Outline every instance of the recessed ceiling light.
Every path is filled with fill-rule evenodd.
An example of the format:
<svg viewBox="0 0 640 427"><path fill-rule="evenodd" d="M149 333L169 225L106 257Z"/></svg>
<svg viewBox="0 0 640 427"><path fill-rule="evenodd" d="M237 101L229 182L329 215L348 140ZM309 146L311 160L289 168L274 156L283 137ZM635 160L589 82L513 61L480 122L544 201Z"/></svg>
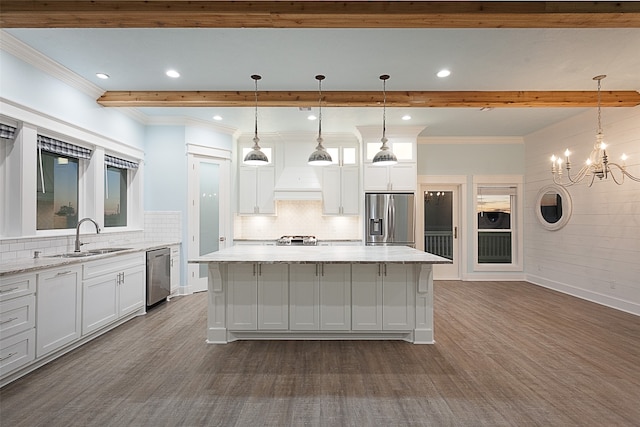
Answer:
<svg viewBox="0 0 640 427"><path fill-rule="evenodd" d="M437 76L441 78L447 77L452 73L449 70L445 69L441 70L437 73Z"/></svg>
<svg viewBox="0 0 640 427"><path fill-rule="evenodd" d="M222 116L218 115L214 115L212 118L214 119L212 120L221 121L223 119Z"/></svg>
<svg viewBox="0 0 640 427"><path fill-rule="evenodd" d="M411 120L412 117L409 115L404 115L403 117L402 115L402 120L406 121Z"/></svg>
<svg viewBox="0 0 640 427"><path fill-rule="evenodd" d="M109 75L104 73L96 73L96 76L101 79L109 79Z"/></svg>
<svg viewBox="0 0 640 427"><path fill-rule="evenodd" d="M311 121L315 120L318 118L315 115L311 114L307 116L307 119Z"/></svg>
<svg viewBox="0 0 640 427"><path fill-rule="evenodd" d="M166 73L167 76L172 78L176 78L180 77L180 73L178 71L174 70L170 70L166 71Z"/></svg>

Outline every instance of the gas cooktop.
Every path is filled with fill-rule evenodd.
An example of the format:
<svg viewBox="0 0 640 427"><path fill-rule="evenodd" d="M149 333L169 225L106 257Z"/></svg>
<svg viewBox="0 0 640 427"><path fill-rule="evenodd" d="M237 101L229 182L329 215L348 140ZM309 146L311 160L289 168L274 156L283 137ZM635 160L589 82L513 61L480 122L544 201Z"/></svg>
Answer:
<svg viewBox="0 0 640 427"><path fill-rule="evenodd" d="M308 246L313 246L317 245L317 240L315 236L289 236L285 235L277 240L277 245L280 246L305 245Z"/></svg>

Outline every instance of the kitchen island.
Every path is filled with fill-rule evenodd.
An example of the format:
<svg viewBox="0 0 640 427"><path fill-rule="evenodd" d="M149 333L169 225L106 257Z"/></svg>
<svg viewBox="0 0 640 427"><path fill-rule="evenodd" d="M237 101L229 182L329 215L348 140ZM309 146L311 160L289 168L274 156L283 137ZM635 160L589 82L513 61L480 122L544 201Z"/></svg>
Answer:
<svg viewBox="0 0 640 427"><path fill-rule="evenodd" d="M441 257L404 246L234 246L188 261L208 264L208 343L225 343L241 339L306 339L317 340L340 339L398 339L420 344L434 343L433 318L433 286L432 265L451 262Z"/></svg>

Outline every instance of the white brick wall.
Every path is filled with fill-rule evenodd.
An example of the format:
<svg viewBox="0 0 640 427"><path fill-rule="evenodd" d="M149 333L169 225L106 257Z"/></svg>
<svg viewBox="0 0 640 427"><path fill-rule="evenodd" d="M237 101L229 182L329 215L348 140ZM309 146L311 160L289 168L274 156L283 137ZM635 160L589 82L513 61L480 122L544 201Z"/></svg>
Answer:
<svg viewBox="0 0 640 427"><path fill-rule="evenodd" d="M144 233L145 241L150 242L177 242L182 240L182 212L178 211L146 211L144 214Z"/></svg>

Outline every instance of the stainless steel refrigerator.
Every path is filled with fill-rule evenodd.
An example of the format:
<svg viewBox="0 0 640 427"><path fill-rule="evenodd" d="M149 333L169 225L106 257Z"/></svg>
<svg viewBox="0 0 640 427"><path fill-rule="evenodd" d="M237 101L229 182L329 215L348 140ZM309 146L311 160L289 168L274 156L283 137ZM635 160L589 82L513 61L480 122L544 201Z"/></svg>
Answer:
<svg viewBox="0 0 640 427"><path fill-rule="evenodd" d="M415 214L414 193L365 193L365 241L366 245L401 245L415 247Z"/></svg>

